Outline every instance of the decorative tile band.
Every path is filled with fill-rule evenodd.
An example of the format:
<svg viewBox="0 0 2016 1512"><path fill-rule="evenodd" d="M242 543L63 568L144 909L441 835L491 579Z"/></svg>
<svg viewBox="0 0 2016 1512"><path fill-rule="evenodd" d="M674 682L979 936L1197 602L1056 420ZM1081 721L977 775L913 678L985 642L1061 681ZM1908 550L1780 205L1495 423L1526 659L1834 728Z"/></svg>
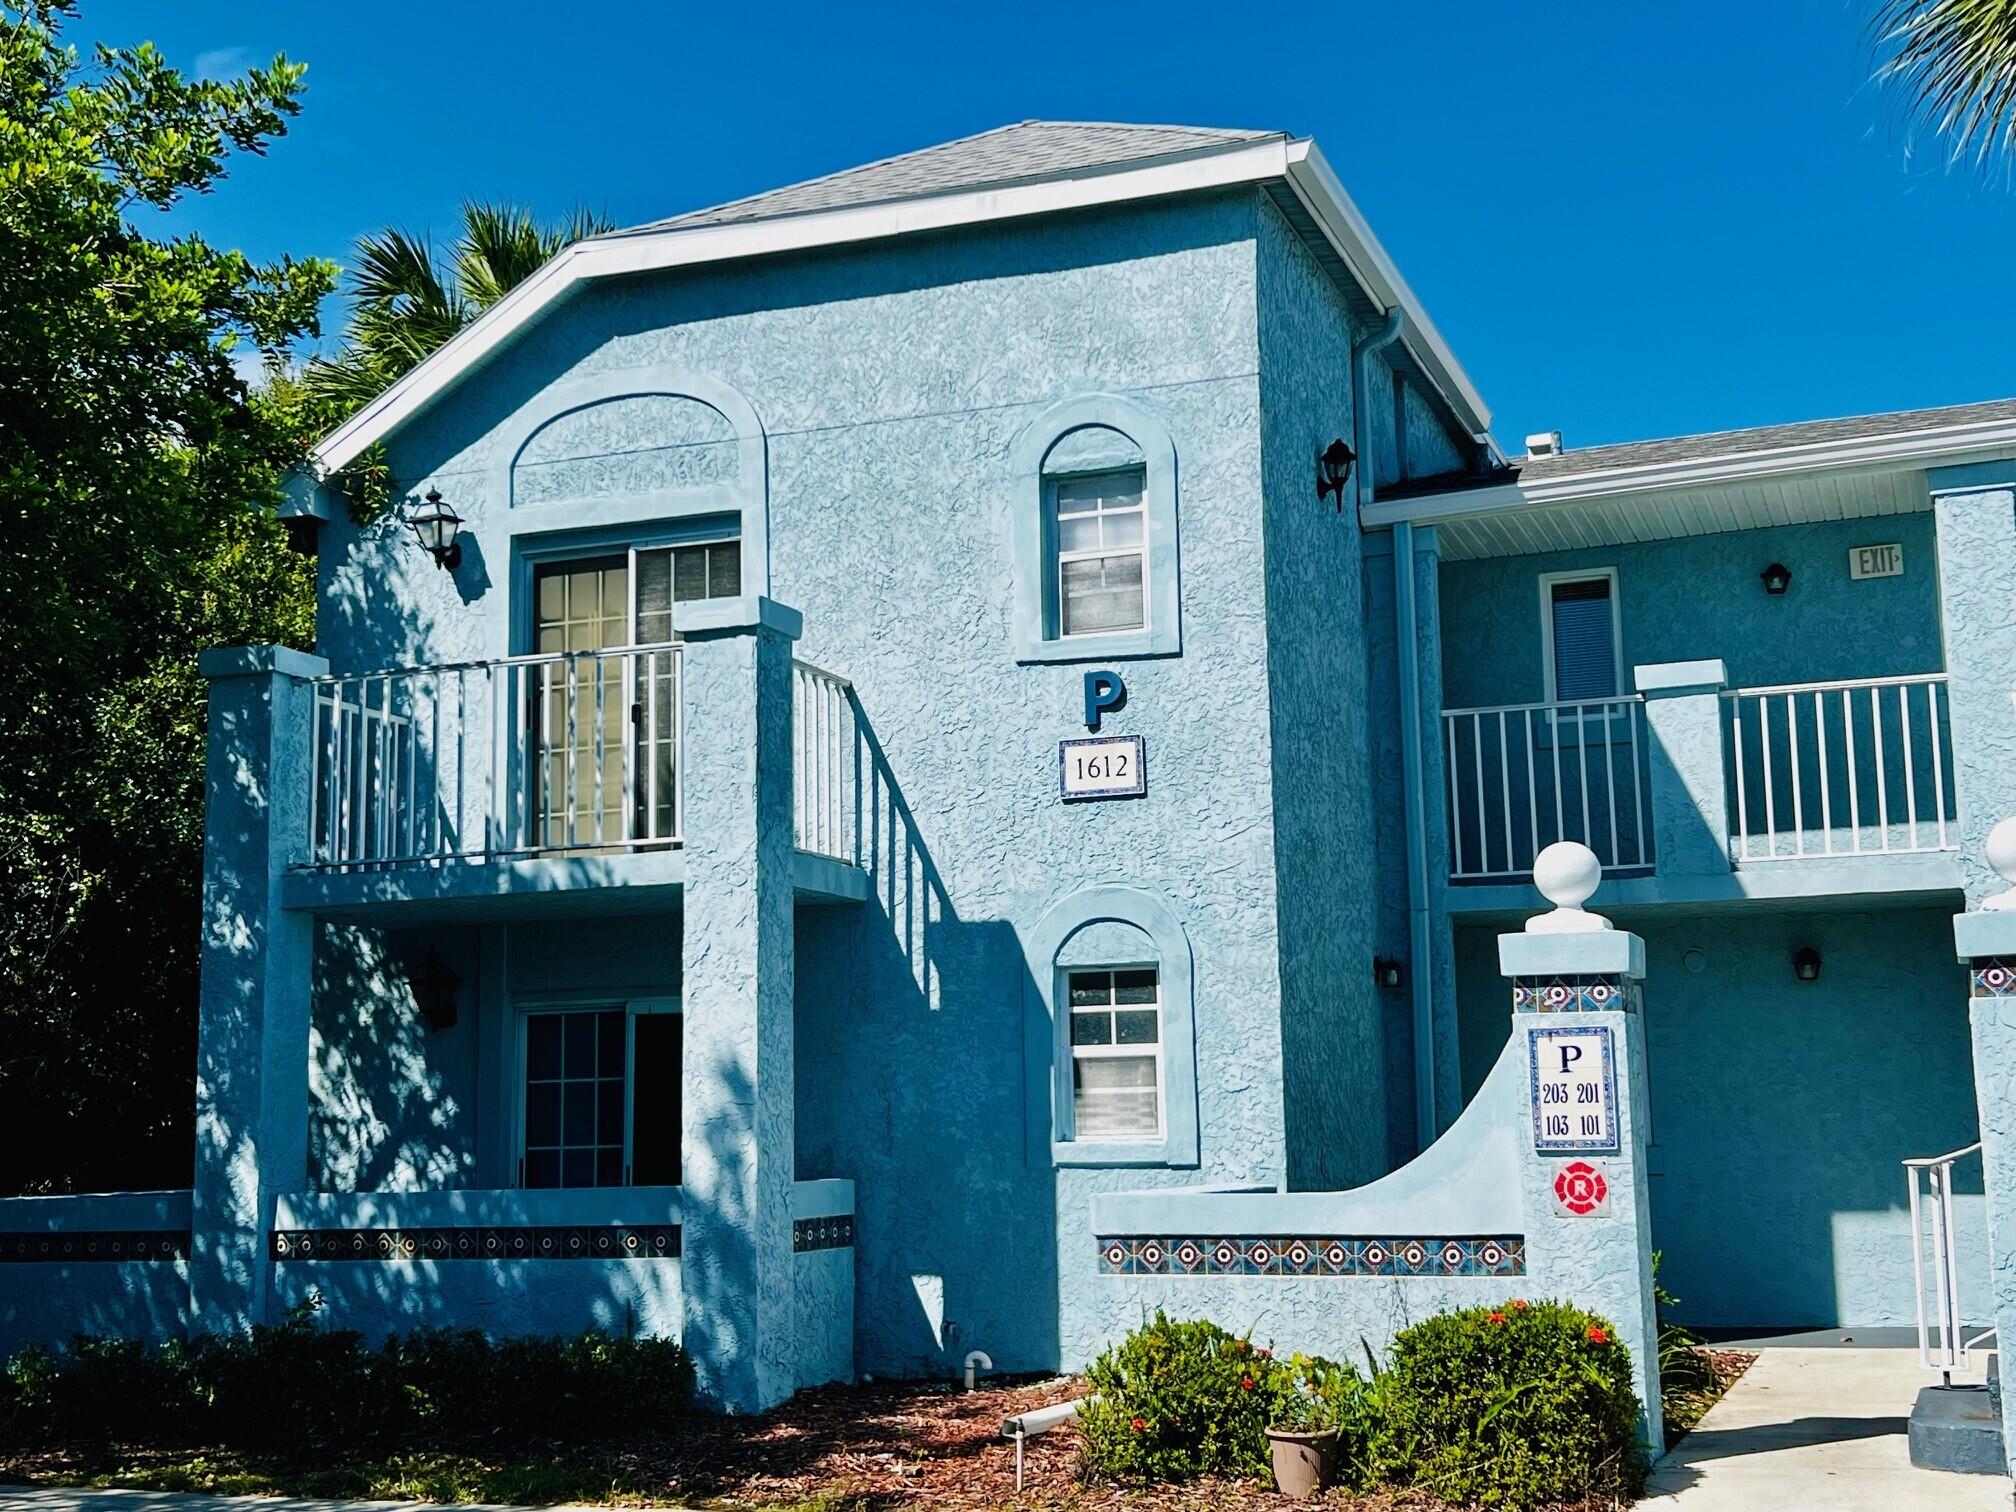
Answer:
<svg viewBox="0 0 2016 1512"><path fill-rule="evenodd" d="M0 1263L177 1261L189 1258L191 1233L184 1231L93 1231L0 1234Z"/></svg>
<svg viewBox="0 0 2016 1512"><path fill-rule="evenodd" d="M800 1253L852 1247L855 1241L853 1215L832 1216L793 1220L793 1248L795 1253Z"/></svg>
<svg viewBox="0 0 2016 1512"><path fill-rule="evenodd" d="M1447 1238L1175 1237L1099 1239L1099 1272L1105 1275L1387 1277L1518 1276L1525 1274L1525 1248L1523 1236Z"/></svg>
<svg viewBox="0 0 2016 1512"><path fill-rule="evenodd" d="M1575 975L1546 978L1515 978L1513 988L1513 1007L1515 1012L1565 1013L1604 1011L1637 1011L1641 1002L1641 984L1616 975Z"/></svg>
<svg viewBox="0 0 2016 1512"><path fill-rule="evenodd" d="M275 1230L270 1241L272 1260L311 1261L607 1260L677 1258L681 1252L681 1230L677 1224L628 1227L453 1227L397 1229Z"/></svg>
<svg viewBox="0 0 2016 1512"><path fill-rule="evenodd" d="M2016 959L1985 957L1971 960L1969 975L1971 998L2003 998L2016 996Z"/></svg>

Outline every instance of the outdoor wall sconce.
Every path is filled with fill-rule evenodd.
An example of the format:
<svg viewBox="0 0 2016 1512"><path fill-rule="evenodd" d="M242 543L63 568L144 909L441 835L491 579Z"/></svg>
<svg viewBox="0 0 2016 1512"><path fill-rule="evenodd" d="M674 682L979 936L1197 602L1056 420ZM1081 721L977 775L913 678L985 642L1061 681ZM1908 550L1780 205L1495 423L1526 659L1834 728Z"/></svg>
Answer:
<svg viewBox="0 0 2016 1512"><path fill-rule="evenodd" d="M1335 497L1337 510L1341 512L1344 489L1350 478L1355 460L1355 452L1340 438L1333 441L1317 458L1317 495L1320 502L1328 497Z"/></svg>
<svg viewBox="0 0 2016 1512"><path fill-rule="evenodd" d="M1403 981L1403 970L1400 963L1394 958L1381 956L1375 959L1373 966L1376 984L1381 988L1392 989L1400 987Z"/></svg>
<svg viewBox="0 0 2016 1512"><path fill-rule="evenodd" d="M429 553L439 568L452 571L460 565L461 549L457 537L463 520L442 498L438 490L430 489L419 509L407 515L406 520L421 547Z"/></svg>
<svg viewBox="0 0 2016 1512"><path fill-rule="evenodd" d="M1791 570L1781 563L1774 562L1762 571L1760 575L1767 594L1773 596L1782 596L1788 592L1792 576Z"/></svg>
<svg viewBox="0 0 2016 1512"><path fill-rule="evenodd" d="M459 986L459 978L431 945L418 966L409 972L409 986L423 1017L432 1031L439 1032L454 1027L457 1021L456 993Z"/></svg>
<svg viewBox="0 0 2016 1512"><path fill-rule="evenodd" d="M1818 951L1809 946L1800 948L1793 956L1792 961L1795 977L1801 982L1813 982L1818 980L1821 971L1822 959Z"/></svg>

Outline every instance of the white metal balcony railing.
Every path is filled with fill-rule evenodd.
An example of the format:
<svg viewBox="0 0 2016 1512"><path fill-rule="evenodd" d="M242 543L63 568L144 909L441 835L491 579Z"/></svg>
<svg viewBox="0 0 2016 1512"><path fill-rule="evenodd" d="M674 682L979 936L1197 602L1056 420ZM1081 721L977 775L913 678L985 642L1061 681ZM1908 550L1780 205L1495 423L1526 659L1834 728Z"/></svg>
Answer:
<svg viewBox="0 0 2016 1512"><path fill-rule="evenodd" d="M1942 851L1958 847L1956 795L1944 674L1735 689L1723 694L1731 861Z"/></svg>
<svg viewBox="0 0 2016 1512"><path fill-rule="evenodd" d="M1608 870L1649 868L1653 863L1642 697L1632 695L1585 702L1522 704L1444 711L1452 880L1512 879L1529 875L1538 851L1558 840L1576 840L1590 847Z"/></svg>
<svg viewBox="0 0 2016 1512"><path fill-rule="evenodd" d="M672 643L315 679L315 758L308 867L329 869L671 848L683 840L683 647ZM795 838L800 847L847 860L847 811L854 726L847 682L800 663L793 675Z"/></svg>

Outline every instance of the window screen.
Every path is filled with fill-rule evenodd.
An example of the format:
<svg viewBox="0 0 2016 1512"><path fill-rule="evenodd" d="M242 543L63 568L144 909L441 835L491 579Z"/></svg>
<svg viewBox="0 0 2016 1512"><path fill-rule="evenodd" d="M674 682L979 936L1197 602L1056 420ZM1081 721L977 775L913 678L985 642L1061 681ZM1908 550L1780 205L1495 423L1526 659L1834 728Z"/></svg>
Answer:
<svg viewBox="0 0 2016 1512"><path fill-rule="evenodd" d="M540 1013L527 1018L526 1055L524 1185L532 1188L616 1186L624 1183L626 1060L626 1012L619 1010Z"/></svg>
<svg viewBox="0 0 2016 1512"><path fill-rule="evenodd" d="M1618 693L1616 632L1611 579L1606 576L1549 584L1555 700L1562 702L1577 702L1615 697Z"/></svg>
<svg viewBox="0 0 2016 1512"><path fill-rule="evenodd" d="M1111 472L1058 479L1051 487L1052 539L1055 553L1058 630L1062 636L1139 629L1145 625L1144 570L1145 531L1144 474L1138 467Z"/></svg>

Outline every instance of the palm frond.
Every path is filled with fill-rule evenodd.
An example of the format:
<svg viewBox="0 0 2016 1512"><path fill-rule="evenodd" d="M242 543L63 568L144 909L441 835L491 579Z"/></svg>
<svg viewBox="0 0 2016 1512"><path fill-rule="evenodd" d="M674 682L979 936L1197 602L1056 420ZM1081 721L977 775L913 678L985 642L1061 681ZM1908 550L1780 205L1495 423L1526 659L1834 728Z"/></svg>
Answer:
<svg viewBox="0 0 2016 1512"><path fill-rule="evenodd" d="M529 210L519 206L472 202L463 206L463 228L455 247L457 284L463 298L478 311L487 308L535 272L572 241L610 229L607 222L579 208L564 222L553 228L541 227Z"/></svg>
<svg viewBox="0 0 2016 1512"><path fill-rule="evenodd" d="M1903 90L1912 123L1945 141L1947 162L1984 166L1995 156L2016 157L2016 0L1880 0L1866 32L1877 81Z"/></svg>

